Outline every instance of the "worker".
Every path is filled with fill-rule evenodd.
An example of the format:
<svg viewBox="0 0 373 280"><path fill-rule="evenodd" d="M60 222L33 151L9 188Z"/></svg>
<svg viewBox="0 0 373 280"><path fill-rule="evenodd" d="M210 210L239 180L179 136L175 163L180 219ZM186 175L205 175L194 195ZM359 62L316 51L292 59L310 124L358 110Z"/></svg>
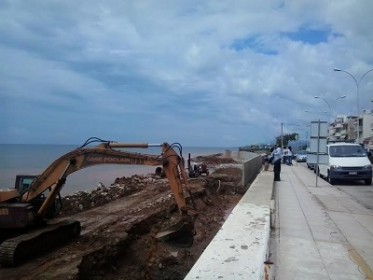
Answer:
<svg viewBox="0 0 373 280"><path fill-rule="evenodd" d="M281 181L280 177L281 169L282 154L282 150L277 144L271 154L271 157L273 157L272 163L274 166L273 170L274 172L274 181Z"/></svg>

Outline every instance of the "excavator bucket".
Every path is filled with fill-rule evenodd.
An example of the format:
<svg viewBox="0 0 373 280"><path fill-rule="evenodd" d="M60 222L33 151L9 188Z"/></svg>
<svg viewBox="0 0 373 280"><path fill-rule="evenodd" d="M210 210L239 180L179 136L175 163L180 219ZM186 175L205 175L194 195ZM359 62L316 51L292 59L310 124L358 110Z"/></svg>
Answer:
<svg viewBox="0 0 373 280"><path fill-rule="evenodd" d="M180 220L179 222L166 228L161 231L156 235L156 239L164 241L171 244L172 245L183 248L191 247L193 245L195 233L194 226L192 222L191 222Z"/></svg>

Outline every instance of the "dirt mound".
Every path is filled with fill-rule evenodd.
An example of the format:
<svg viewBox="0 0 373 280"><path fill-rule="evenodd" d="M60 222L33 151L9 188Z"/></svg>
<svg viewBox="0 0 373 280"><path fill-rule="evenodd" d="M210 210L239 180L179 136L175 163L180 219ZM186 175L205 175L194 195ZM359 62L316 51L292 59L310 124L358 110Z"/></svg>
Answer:
<svg viewBox="0 0 373 280"><path fill-rule="evenodd" d="M190 193L184 193L189 203L193 202L198 213L195 223L195 232L194 241L191 247L181 247L171 243L162 242L155 238L157 233L180 218L177 206L168 185L168 180L155 175L125 177L116 179L112 185L108 187L101 185L91 192L81 192L62 198L63 209L61 213L61 218L69 218L80 221L82 228L81 236L75 241L68 245L56 250L45 256L40 257L16 268L0 268L0 279L138 279L183 279L224 222L226 218L241 197L241 183L242 171L239 165L235 166L235 162L230 159L225 159L218 155L213 156L197 157L195 161L206 163L214 172L208 176L190 179ZM227 163L232 164L227 167L216 167Z"/></svg>
<svg viewBox="0 0 373 280"><path fill-rule="evenodd" d="M236 161L230 157L224 157L223 154L219 153L220 154L216 154L204 156L197 156L194 160L200 163L204 163L208 165L215 165L233 163L237 163L237 161Z"/></svg>
<svg viewBox="0 0 373 280"><path fill-rule="evenodd" d="M125 197L145 189L149 187L150 185L160 189L168 188L167 184L167 180L155 175L142 176L134 175L135 176L127 177L117 178L111 186L107 187L105 185L101 184L92 191L82 191L66 196L62 198L62 208L60 212L61 217L71 215L103 205L115 200Z"/></svg>
<svg viewBox="0 0 373 280"><path fill-rule="evenodd" d="M98 186L92 191L81 191L68 196L62 197L62 208L60 212L60 216L66 216L71 215L103 205L117 199L122 198L150 187L153 186L160 189L164 189L168 188L167 180L155 174L149 174L145 176L136 175L129 177L116 178L109 188L102 184ZM234 182L238 186L241 179L241 170L236 167L219 168L214 170L217 166L227 164L237 164L236 161L229 157L228 158L219 153L205 156L199 156L192 159L194 163L205 164L213 171L214 175L209 179L223 179L216 176L218 174L225 174L231 176L231 178L225 178L224 181Z"/></svg>

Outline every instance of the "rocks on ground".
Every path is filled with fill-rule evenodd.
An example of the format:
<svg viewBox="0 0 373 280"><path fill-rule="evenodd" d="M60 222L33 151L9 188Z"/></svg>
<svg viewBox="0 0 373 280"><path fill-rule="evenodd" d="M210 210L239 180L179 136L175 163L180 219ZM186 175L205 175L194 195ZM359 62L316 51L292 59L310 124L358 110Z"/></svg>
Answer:
<svg viewBox="0 0 373 280"><path fill-rule="evenodd" d="M167 180L156 175L137 176L117 178L111 186L101 185L91 192L79 192L62 198L63 209L60 217L69 217L73 215L82 219L82 235L76 242L32 263L7 271L7 279L75 279L183 279L224 222L226 218L242 196L243 188L241 184L242 170L242 165L229 158L225 158L220 154L194 158L194 162L205 163L212 172L207 176L190 179L189 183L191 192L185 194L189 202L193 202L199 214L195 222L195 232L194 241L192 247L182 248L166 242L161 242L155 238L156 233L162 228L178 219L177 206L169 189Z"/></svg>
<svg viewBox="0 0 373 280"><path fill-rule="evenodd" d="M60 216L66 216L74 214L97 207L148 188L150 186L160 189L168 188L168 180L155 174L149 174L147 175L136 175L129 177L116 178L113 184L107 187L101 183L92 191L80 191L68 196L62 197L62 208L60 212ZM196 178L200 185L204 185L203 180L211 186L216 187L218 191L223 192L230 191L234 191L242 192L241 179L242 174L241 165L231 158L222 157L222 154L212 154L214 155L200 156L193 159L193 162L206 164L211 171L211 175L207 178ZM192 184L196 180L190 180Z"/></svg>

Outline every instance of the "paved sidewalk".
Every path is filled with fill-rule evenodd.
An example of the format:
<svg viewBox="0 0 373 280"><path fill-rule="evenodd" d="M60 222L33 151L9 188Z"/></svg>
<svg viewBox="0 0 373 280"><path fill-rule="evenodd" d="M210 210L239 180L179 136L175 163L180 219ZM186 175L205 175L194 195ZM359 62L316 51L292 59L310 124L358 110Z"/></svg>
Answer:
<svg viewBox="0 0 373 280"><path fill-rule="evenodd" d="M281 182L275 182L275 227L272 231L271 250L271 260L274 264L274 276L276 280L283 280L300 279L304 280L313 279L321 280L328 279L345 280L364 279L373 279L373 211L365 208L356 202L348 195L340 191L319 177L317 180L318 186L316 187L316 175L300 163L293 166L282 165Z"/></svg>

